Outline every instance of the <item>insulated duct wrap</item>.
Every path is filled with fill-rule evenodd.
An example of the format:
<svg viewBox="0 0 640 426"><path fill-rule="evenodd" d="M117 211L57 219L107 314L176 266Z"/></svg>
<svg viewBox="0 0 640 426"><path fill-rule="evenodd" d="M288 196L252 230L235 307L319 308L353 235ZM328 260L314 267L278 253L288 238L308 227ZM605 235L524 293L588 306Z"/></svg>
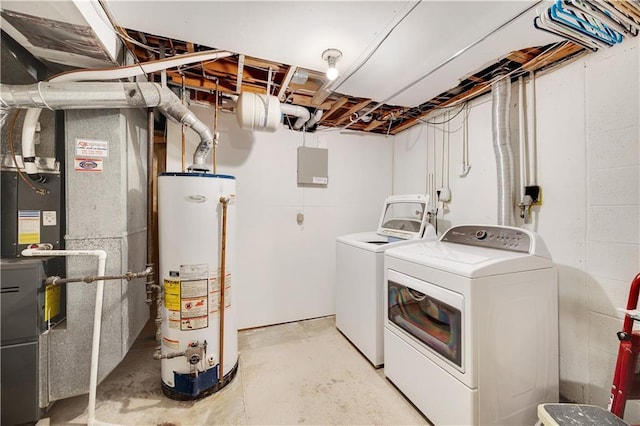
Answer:
<svg viewBox="0 0 640 426"><path fill-rule="evenodd" d="M170 89L162 87L155 83L90 82L41 82L36 84L24 86L0 85L0 108L4 109L13 108L45 108L53 110L62 109L130 108L137 108L158 107L163 114L191 128L200 136L201 140L199 145L194 154L194 164L191 169L209 171L205 164L205 159L213 144L213 136L208 127L193 114Z"/></svg>
<svg viewBox="0 0 640 426"><path fill-rule="evenodd" d="M509 110L511 94L511 86L509 77L500 78L500 79L492 84L492 115L493 145L497 166L498 200L498 225L510 226L514 226L513 199L513 159L511 147L509 121Z"/></svg>

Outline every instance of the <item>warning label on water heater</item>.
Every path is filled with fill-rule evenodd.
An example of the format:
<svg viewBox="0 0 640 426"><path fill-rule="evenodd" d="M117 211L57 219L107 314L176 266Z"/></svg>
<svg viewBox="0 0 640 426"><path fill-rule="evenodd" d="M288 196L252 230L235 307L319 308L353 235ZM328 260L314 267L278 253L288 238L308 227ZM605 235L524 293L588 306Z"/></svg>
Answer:
<svg viewBox="0 0 640 426"><path fill-rule="evenodd" d="M196 330L208 327L208 280L204 279L199 280L181 281L180 308L181 323L180 330Z"/></svg>

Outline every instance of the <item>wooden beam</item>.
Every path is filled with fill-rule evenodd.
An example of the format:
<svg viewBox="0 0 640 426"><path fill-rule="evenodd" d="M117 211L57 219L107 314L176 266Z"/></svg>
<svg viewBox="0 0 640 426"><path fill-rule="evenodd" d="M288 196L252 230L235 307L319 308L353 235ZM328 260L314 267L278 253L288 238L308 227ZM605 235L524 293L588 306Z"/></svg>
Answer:
<svg viewBox="0 0 640 426"><path fill-rule="evenodd" d="M524 53L526 52L518 51L512 51L511 53L506 56L506 58L510 60L521 64L529 62L535 55Z"/></svg>
<svg viewBox="0 0 640 426"><path fill-rule="evenodd" d="M326 121L329 117L346 103L348 102L348 98L346 97L342 97L334 102L330 109L325 113L323 117L323 121ZM313 104L313 99L312 102Z"/></svg>
<svg viewBox="0 0 640 426"><path fill-rule="evenodd" d="M267 61L263 61L255 58L244 56L244 62L245 66L250 67L254 67L266 69L270 67L275 71L281 72L283 65L281 64Z"/></svg>
<svg viewBox="0 0 640 426"><path fill-rule="evenodd" d="M374 120L366 126L363 130L368 132L373 130L379 127L383 124L384 124L384 121L378 120Z"/></svg>
<svg viewBox="0 0 640 426"><path fill-rule="evenodd" d="M291 66L288 70L283 81L282 82L277 96L282 103L285 100L286 90L288 87L290 82L294 75L297 68L296 66Z"/></svg>
<svg viewBox="0 0 640 426"><path fill-rule="evenodd" d="M244 55L239 55L238 60L237 76L236 85L236 93L241 93L242 91L242 87L243 71L244 67L245 57Z"/></svg>
<svg viewBox="0 0 640 426"><path fill-rule="evenodd" d="M521 65L523 69L529 71L534 71L566 57L584 50L584 48L572 42L567 42L562 46L550 51L545 54L541 54L525 64Z"/></svg>
<svg viewBox="0 0 640 426"><path fill-rule="evenodd" d="M340 117L338 119L335 123L336 126L338 126L348 120L349 120L352 114L356 113L364 108L371 103L371 99L367 99L353 106L345 113Z"/></svg>
<svg viewBox="0 0 640 426"><path fill-rule="evenodd" d="M478 96L483 92L490 89L490 82L486 82L477 85L466 91L456 96L441 104L439 108ZM419 116L410 118L399 125L391 129L390 133L394 135L419 123L422 118L433 112L433 109L421 113Z"/></svg>
<svg viewBox="0 0 640 426"><path fill-rule="evenodd" d="M292 94L291 99L293 104L298 105L310 107L325 110L331 109L332 103L330 102L326 102L320 105L313 105L311 101L311 97L297 94Z"/></svg>

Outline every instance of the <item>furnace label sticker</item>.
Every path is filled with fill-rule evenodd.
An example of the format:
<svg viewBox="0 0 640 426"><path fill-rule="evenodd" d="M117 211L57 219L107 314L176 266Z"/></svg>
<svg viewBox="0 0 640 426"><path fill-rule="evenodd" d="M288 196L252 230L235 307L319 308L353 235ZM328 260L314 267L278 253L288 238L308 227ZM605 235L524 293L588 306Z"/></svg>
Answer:
<svg viewBox="0 0 640 426"><path fill-rule="evenodd" d="M103 159L79 158L75 158L75 171L80 172L95 172L102 173L104 170L103 163Z"/></svg>
<svg viewBox="0 0 640 426"><path fill-rule="evenodd" d="M109 141L85 139L78 138L76 141L76 157L99 157L104 158L108 157L109 145Z"/></svg>
<svg viewBox="0 0 640 426"><path fill-rule="evenodd" d="M20 210L18 213L18 244L35 244L40 243L40 210Z"/></svg>
<svg viewBox="0 0 640 426"><path fill-rule="evenodd" d="M42 211L42 225L45 226L56 226L57 222L57 220L56 211Z"/></svg>

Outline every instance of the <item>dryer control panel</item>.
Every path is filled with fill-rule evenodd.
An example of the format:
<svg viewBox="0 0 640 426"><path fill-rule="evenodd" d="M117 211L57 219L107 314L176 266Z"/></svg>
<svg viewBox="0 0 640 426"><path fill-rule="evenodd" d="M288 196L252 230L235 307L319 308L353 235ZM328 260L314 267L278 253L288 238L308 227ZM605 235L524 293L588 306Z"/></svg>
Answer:
<svg viewBox="0 0 640 426"><path fill-rule="evenodd" d="M511 227L487 225L463 225L449 228L439 241L483 247L521 252L533 254L532 239L527 231L519 228Z"/></svg>

